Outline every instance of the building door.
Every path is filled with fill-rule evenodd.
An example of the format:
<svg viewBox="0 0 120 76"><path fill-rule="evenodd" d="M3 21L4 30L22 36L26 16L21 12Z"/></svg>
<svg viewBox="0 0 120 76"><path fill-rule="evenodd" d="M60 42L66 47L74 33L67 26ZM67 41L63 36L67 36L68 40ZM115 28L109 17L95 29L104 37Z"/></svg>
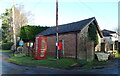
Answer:
<svg viewBox="0 0 120 76"><path fill-rule="evenodd" d="M101 51L104 51L105 53L105 43L101 43Z"/></svg>

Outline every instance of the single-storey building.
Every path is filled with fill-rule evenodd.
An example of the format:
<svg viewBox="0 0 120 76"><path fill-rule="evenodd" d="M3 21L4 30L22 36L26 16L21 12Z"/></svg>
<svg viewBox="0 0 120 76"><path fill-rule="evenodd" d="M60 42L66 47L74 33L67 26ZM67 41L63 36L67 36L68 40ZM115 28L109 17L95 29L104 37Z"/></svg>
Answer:
<svg viewBox="0 0 120 76"><path fill-rule="evenodd" d="M64 45L63 50L62 50L60 55L62 56L60 57L66 57L80 59L89 59L87 58L91 59L89 58L93 59L94 57L94 53L95 51L93 50L97 49L95 50L97 51L100 51L100 47L101 39L103 36L100 29L96 19L94 18L96 17L91 17L93 18L89 18L84 20L79 21L66 24L60 25L58 26L59 40L60 41L64 41ZM49 28L37 35L42 35L47 37L47 56L55 56L56 54L55 55L56 49L56 28L55 26L50 28ZM93 43L89 41L88 36L88 30L90 25L95 26L96 28L98 39L99 42L97 46L94 48L96 49L94 49Z"/></svg>

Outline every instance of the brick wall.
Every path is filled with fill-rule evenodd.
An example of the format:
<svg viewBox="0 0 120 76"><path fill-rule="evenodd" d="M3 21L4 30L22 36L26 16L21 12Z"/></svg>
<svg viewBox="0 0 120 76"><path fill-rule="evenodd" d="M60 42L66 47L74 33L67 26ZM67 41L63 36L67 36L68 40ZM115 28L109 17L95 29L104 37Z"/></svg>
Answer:
<svg viewBox="0 0 120 76"><path fill-rule="evenodd" d="M76 58L76 50L77 50L77 55L77 59L90 59L88 58L92 59L94 56L94 51L93 47L94 47L91 43L90 46L92 46L90 50L89 51L88 46L89 44L87 43L90 43L88 39L88 30L89 26L86 27L81 30L81 32L78 32L77 35L77 44L76 44L76 33L72 32L73 33L69 33L59 34L59 40L64 40L64 51L65 53L63 57L65 57ZM56 45L56 36L54 35L50 35L52 36L47 36L48 49L47 50L47 56L55 56L56 47L55 43ZM77 45L77 48L78 49L76 49L76 45Z"/></svg>
<svg viewBox="0 0 120 76"><path fill-rule="evenodd" d="M87 55L91 55L92 57L92 52L87 52L87 46L86 46L89 41L88 40L88 34L87 36L88 32L88 27L85 28L80 32L77 33L77 55L77 59L87 59ZM65 44L64 42L64 49L65 53L63 57L65 57L76 58L76 33L68 33L64 34L59 34L59 40L64 40ZM48 49L47 50L47 56L55 56L56 46L55 47L56 40L56 36L54 35L50 35L52 36L47 36ZM90 51L92 51L91 49Z"/></svg>
<svg viewBox="0 0 120 76"><path fill-rule="evenodd" d="M59 34L59 40L64 40L64 56L62 57L70 57L71 59L71 57L74 58L75 58L76 50L76 34L74 33L66 33L62 34ZM52 36L47 36L47 43L48 47L47 52L47 56L55 56L56 47L55 43L56 45L56 36L54 35L50 35ZM61 57L62 55L62 50L61 52Z"/></svg>

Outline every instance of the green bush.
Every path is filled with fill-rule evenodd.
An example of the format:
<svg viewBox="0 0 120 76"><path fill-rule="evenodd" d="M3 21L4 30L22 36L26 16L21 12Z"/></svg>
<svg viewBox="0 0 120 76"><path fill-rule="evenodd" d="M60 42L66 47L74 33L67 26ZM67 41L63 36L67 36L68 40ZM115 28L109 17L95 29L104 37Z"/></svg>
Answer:
<svg viewBox="0 0 120 76"><path fill-rule="evenodd" d="M35 36L45 30L49 28L50 27L45 26L47 27L39 26L32 26L26 25L28 26L22 26L20 32L20 37L24 42L33 41L35 40Z"/></svg>
<svg viewBox="0 0 120 76"><path fill-rule="evenodd" d="M10 42L2 44L2 50L10 50L12 45L15 44L13 42Z"/></svg>
<svg viewBox="0 0 120 76"><path fill-rule="evenodd" d="M95 46L99 43L98 38L96 25L90 24L88 30L88 36L90 41L94 41L94 46L97 47Z"/></svg>

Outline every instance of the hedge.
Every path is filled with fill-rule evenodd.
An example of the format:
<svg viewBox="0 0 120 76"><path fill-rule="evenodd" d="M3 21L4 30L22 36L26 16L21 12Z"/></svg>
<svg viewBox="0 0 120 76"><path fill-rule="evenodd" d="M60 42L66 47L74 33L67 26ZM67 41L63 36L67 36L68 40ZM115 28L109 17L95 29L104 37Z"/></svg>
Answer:
<svg viewBox="0 0 120 76"><path fill-rule="evenodd" d="M22 26L20 32L20 37L24 42L33 41L35 40L35 36L45 30L49 28L50 27L44 26L46 27L42 26L31 26L27 25L29 26Z"/></svg>
<svg viewBox="0 0 120 76"><path fill-rule="evenodd" d="M14 43L13 42L9 42L7 43L3 43L2 46L2 50L10 50L12 46Z"/></svg>

